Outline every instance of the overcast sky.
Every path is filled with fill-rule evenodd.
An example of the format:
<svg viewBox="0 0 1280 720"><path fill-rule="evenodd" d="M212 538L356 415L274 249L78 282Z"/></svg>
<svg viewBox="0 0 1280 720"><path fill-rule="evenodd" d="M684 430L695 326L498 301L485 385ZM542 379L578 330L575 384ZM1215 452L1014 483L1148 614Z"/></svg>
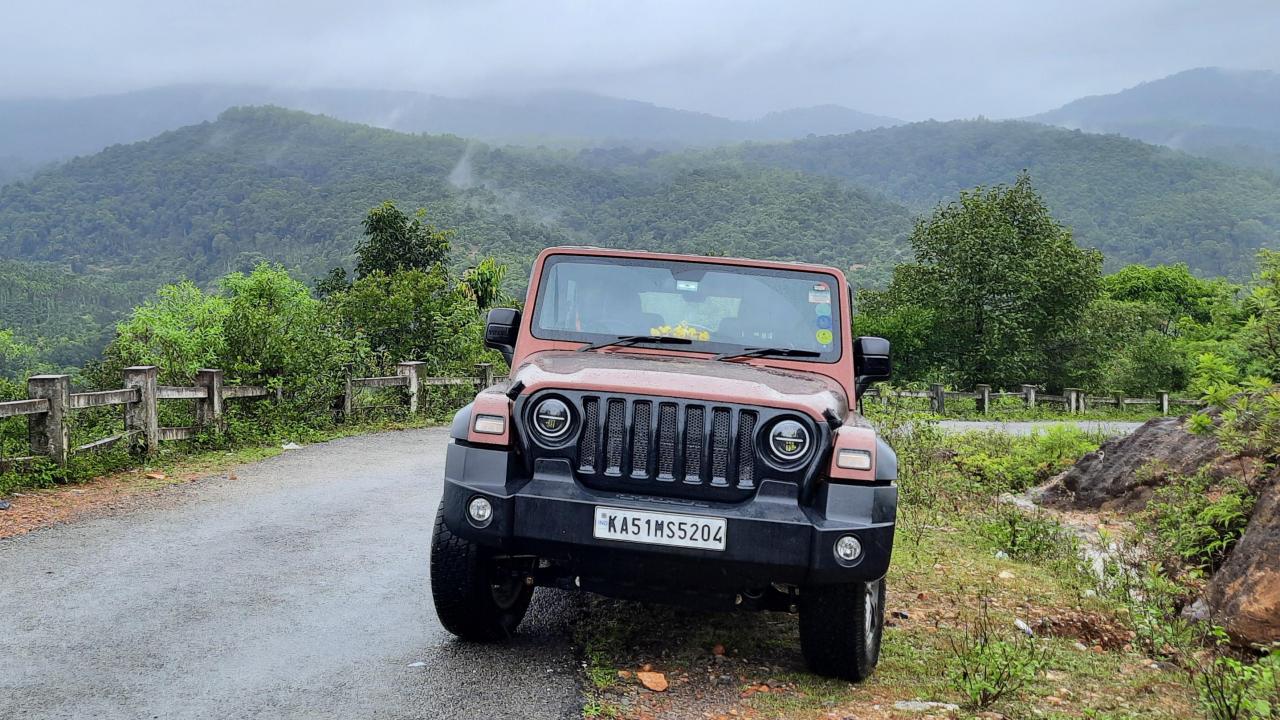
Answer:
<svg viewBox="0 0 1280 720"><path fill-rule="evenodd" d="M1083 95L1111 92L1185 69L1203 66L1280 70L1280 0L884 0L674 1L564 2L557 0L470 0L463 2L379 0L0 0L0 96L101 94L187 81L406 89L449 95L497 94L545 89L578 89L743 118L786 107L833 103L905 119L1020 116L1046 110Z"/></svg>

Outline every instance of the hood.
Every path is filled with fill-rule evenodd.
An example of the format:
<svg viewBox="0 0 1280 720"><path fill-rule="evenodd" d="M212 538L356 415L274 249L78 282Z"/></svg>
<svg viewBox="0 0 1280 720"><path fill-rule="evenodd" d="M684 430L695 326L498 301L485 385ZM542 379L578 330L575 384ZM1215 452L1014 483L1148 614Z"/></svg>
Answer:
<svg viewBox="0 0 1280 720"><path fill-rule="evenodd" d="M610 393L664 396L798 410L820 421L828 410L843 420L849 409L843 389L837 382L823 375L750 365L740 361L716 361L658 355L647 355L613 352L548 351L533 355L513 374L513 380L522 383L526 391L554 388L569 390L593 390Z"/></svg>

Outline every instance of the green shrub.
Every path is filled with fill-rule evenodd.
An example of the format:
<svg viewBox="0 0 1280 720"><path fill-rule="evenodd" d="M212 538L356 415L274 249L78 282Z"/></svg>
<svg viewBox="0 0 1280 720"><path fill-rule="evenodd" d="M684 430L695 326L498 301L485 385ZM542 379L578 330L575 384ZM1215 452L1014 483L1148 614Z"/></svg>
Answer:
<svg viewBox="0 0 1280 720"><path fill-rule="evenodd" d="M973 619L967 623L962 637L950 641L952 659L948 672L948 679L952 687L964 694L967 707L974 710L987 709L1000 700L1017 695L1029 684L1046 664L1047 651L1039 646L1034 639L1020 633L1000 633L991 619L986 602L982 601Z"/></svg>
<svg viewBox="0 0 1280 720"><path fill-rule="evenodd" d="M1212 573L1220 566L1243 533L1256 500L1255 493L1238 479L1213 480L1205 470L1195 475L1173 478L1157 490L1152 500L1138 518L1138 526L1154 556L1170 567L1185 565L1193 569Z"/></svg>
<svg viewBox="0 0 1280 720"><path fill-rule="evenodd" d="M1210 720L1274 720L1280 717L1280 650L1273 650L1254 662L1227 654L1216 653L1200 671L1196 678L1196 685L1201 706ZM1227 645L1227 639L1222 629L1214 628L1219 647Z"/></svg>
<svg viewBox="0 0 1280 720"><path fill-rule="evenodd" d="M1028 513L1007 504L1000 504L990 518L979 526L979 533L1015 560L1043 563L1064 560L1076 560L1080 554L1078 537L1059 523L1041 512Z"/></svg>

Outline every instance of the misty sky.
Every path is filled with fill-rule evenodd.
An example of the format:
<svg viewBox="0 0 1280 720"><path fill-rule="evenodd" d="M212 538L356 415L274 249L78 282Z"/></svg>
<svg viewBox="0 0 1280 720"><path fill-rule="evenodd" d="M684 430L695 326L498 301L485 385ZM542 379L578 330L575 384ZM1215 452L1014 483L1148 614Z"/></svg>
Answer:
<svg viewBox="0 0 1280 720"><path fill-rule="evenodd" d="M1111 92L1185 69L1203 66L1280 70L1280 0L992 0L709 2L622 2L362 0L0 0L0 96L69 96L119 92L162 84L208 82L405 89L448 95L500 94L547 89L578 89L743 118L778 109L831 102L900 118L1014 117L1046 110L1083 95Z"/></svg>

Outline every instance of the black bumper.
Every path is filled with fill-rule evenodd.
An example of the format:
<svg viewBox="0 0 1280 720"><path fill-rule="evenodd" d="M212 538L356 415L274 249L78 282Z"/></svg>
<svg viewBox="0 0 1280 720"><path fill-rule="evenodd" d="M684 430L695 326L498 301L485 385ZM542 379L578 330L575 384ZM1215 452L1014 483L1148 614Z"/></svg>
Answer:
<svg viewBox="0 0 1280 720"><path fill-rule="evenodd" d="M775 583L802 585L845 583L882 577L888 568L893 542L898 488L893 485L822 485L808 508L800 505L796 484L764 480L753 498L743 503L718 503L593 490L577 484L567 461L539 460L531 477L511 453L454 442L447 450L443 510L446 524L455 535L514 554L535 555L569 566L585 588L631 584L651 590L678 592L720 591L734 592ZM727 523L724 551L678 548L593 538L594 509L598 506L724 518ZM843 563L834 555L834 544L843 535L856 535L864 551L855 563ZM481 495L493 505L493 516L485 527L476 527L466 518L467 503Z"/></svg>

